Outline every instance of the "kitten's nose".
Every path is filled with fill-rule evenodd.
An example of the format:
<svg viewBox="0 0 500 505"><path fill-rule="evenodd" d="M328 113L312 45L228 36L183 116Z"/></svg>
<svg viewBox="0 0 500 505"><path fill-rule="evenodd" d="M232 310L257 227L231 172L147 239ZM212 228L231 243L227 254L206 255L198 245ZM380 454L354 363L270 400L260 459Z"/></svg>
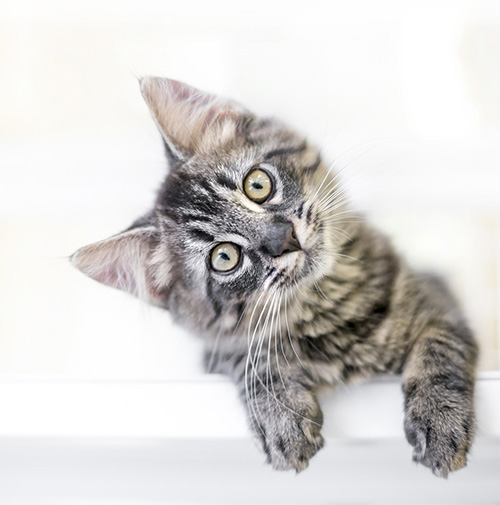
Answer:
<svg viewBox="0 0 500 505"><path fill-rule="evenodd" d="M262 237L262 243L261 243L263 251L273 257L277 257L290 252L296 251L301 249L300 243L298 241L295 232L291 223L287 222L276 222L266 225Z"/></svg>

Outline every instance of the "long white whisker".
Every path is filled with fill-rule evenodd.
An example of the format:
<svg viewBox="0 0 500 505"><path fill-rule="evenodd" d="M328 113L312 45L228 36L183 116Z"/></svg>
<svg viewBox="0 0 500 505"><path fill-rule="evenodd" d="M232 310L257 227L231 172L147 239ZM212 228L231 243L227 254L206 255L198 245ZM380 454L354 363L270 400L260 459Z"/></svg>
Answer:
<svg viewBox="0 0 500 505"><path fill-rule="evenodd" d="M303 363L297 353L295 349L292 341L290 328L289 326L287 310L288 298L288 292L289 291L285 292L285 318L288 337L292 350L294 353L296 358L303 368L305 368L304 364Z"/></svg>
<svg viewBox="0 0 500 505"><path fill-rule="evenodd" d="M276 293L275 296L273 308L273 312L271 320L269 327L268 346L267 358L266 371L266 380L269 376L271 385L271 390L274 398L276 399L276 393L274 388L273 375L271 368L271 347L274 333L275 329L274 326L278 300L277 299L278 297Z"/></svg>
<svg viewBox="0 0 500 505"><path fill-rule="evenodd" d="M283 351L282 333L281 326L281 304L283 295L284 294L280 293L278 305L278 309L279 313L278 315L275 333L275 358L279 377L285 393L288 398L288 391L285 384L281 371L279 360L278 345L278 339L277 337L279 329L280 340L282 352L284 358L287 362L289 364Z"/></svg>
<svg viewBox="0 0 500 505"><path fill-rule="evenodd" d="M246 361L245 366L245 392L247 404L252 411L256 419L258 419L257 413L253 404L252 398L251 383L251 376L250 379L250 385L248 375L249 369L249 365L252 361L252 372L253 374L252 348L256 332L262 316L263 311L262 310L257 323L252 333L252 337L250 338L251 331L253 318L259 304L262 298L265 294L264 290L259 297L252 311L248 327L247 344L248 348ZM258 427L262 432L262 429L257 422ZM250 416L251 421L252 419L252 424L254 424L252 416Z"/></svg>
<svg viewBox="0 0 500 505"><path fill-rule="evenodd" d="M253 388L253 396L255 400L257 399L256 384L257 379L262 385L262 381L260 377L258 372L258 368L260 361L263 346L265 338L265 334L269 317L271 306L271 304L267 305L267 301L271 300L272 295L273 294L269 295L266 303L267 309L264 325L260 331L259 334L258 342L256 347L255 356L252 362L252 369L251 388ZM269 395L268 388L265 385L264 388ZM257 400L256 403L256 408L259 409ZM265 306L262 313L263 313L266 308Z"/></svg>
<svg viewBox="0 0 500 505"><path fill-rule="evenodd" d="M261 343L259 354L259 361L260 359L260 354L262 350L263 345L266 338L268 326L270 326L269 323L274 310L274 306L275 302L276 294L272 294L272 301L268 308L266 318L261 332L260 345ZM266 365L266 388L270 387L269 386L269 368L268 370L269 362L269 357L268 355ZM270 334L268 337L268 342L270 342ZM268 346L269 349L269 343Z"/></svg>

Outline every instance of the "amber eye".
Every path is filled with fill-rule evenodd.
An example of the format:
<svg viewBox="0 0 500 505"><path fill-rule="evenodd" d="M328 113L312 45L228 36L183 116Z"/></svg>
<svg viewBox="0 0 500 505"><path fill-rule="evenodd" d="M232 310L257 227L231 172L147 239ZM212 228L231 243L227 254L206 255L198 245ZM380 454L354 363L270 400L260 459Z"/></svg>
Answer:
<svg viewBox="0 0 500 505"><path fill-rule="evenodd" d="M234 269L238 266L240 259L240 248L234 244L228 242L226 243L221 243L212 250L210 259L212 269L218 272L228 272Z"/></svg>
<svg viewBox="0 0 500 505"><path fill-rule="evenodd" d="M244 190L246 195L252 200L257 203L262 203L268 199L272 192L273 188L273 184L270 175L265 171L261 169L252 169L244 179Z"/></svg>

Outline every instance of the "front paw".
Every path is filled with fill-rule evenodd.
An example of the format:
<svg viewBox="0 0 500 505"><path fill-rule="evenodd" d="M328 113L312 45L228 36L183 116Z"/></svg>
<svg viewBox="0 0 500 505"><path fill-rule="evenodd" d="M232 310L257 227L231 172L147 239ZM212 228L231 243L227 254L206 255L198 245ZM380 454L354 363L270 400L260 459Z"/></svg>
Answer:
<svg viewBox="0 0 500 505"><path fill-rule="evenodd" d="M267 410L261 412L254 417L254 428L263 449L268 456L267 460L275 470L294 470L298 473L308 467L309 461L324 444L324 440L320 432L323 420L322 414L315 400L305 407L294 409L280 405L267 406Z"/></svg>
<svg viewBox="0 0 500 505"><path fill-rule="evenodd" d="M430 468L435 475L446 478L449 472L457 470L466 466L468 452L473 439L475 422L472 401L469 395L451 398L446 392L441 391L421 389L417 389L407 396L404 426L407 439L414 448L413 453L413 460Z"/></svg>

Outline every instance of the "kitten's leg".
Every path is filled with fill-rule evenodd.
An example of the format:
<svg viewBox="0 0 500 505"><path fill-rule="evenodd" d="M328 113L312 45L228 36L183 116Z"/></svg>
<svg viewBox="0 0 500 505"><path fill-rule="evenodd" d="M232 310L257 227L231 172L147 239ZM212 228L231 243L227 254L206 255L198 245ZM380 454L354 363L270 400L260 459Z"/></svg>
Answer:
<svg viewBox="0 0 500 505"><path fill-rule="evenodd" d="M308 465L309 459L323 446L324 440L320 433L323 420L323 416L312 389L312 385L301 369L294 372L290 370L283 370L279 373L264 370L257 375L251 373L247 375L246 385L244 379L239 384L241 393L247 408L252 428L257 438L268 457L268 461L275 469L282 470L294 469L298 472L304 470Z"/></svg>
<svg viewBox="0 0 500 505"><path fill-rule="evenodd" d="M445 322L437 322L425 328L414 344L405 364L403 375L403 389L405 397L405 419L404 424L407 440L414 446L413 459L432 469L435 475L446 477L449 472L466 466L466 456L473 438L475 425L473 403L473 397L477 348L469 329L462 323L452 324Z"/></svg>

